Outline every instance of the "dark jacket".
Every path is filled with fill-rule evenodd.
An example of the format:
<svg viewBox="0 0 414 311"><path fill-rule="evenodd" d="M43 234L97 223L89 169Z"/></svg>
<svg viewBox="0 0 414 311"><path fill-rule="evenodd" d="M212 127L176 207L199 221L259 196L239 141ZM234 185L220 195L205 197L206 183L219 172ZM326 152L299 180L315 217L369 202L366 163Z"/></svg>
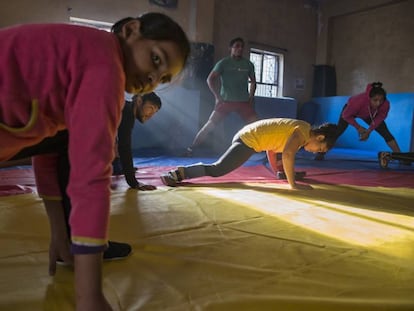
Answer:
<svg viewBox="0 0 414 311"><path fill-rule="evenodd" d="M125 178L128 184L132 188L137 188L139 184L135 176L135 169L133 164L132 153L132 133L135 121L134 108L134 103L130 101L126 101L122 113L122 119L120 124L118 128L118 149L119 155Z"/></svg>

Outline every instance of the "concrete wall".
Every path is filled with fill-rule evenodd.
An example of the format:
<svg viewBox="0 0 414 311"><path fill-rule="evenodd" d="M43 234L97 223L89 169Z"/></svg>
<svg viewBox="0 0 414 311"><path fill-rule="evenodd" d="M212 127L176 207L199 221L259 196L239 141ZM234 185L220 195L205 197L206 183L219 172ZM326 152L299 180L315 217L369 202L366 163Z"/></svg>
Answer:
<svg viewBox="0 0 414 311"><path fill-rule="evenodd" d="M229 54L228 44L231 39L238 36L242 36L247 43L245 51L247 57L249 47L278 48L286 49L285 62L283 96L294 97L300 102L307 100L311 97L314 61L316 56L316 27L317 17L316 12L313 8L306 5L308 1L300 0L237 0L216 0L214 15L214 43L216 50L215 58L217 60ZM305 83L304 90L295 89L295 82L297 78L304 79Z"/></svg>
<svg viewBox="0 0 414 311"><path fill-rule="evenodd" d="M30 0L4 0L0 2L0 27L23 23L52 22L69 22L69 17L71 16L113 23L124 17L131 16L137 16L146 12L152 11L165 13L174 19L181 25L188 35L191 41L212 43L212 38L213 20L211 17L214 13L214 1L196 0L179 0L177 9L171 9L163 8L159 6L151 5L148 0L115 0L38 0L34 1Z"/></svg>
<svg viewBox="0 0 414 311"><path fill-rule="evenodd" d="M414 1L410 0L350 0L346 1L338 0L322 0L320 8L320 30L317 37L317 51L316 62L322 64L335 65L337 77L337 95L352 95L363 91L367 83L375 81L382 81L388 93L413 92L414 78L411 71L414 66L414 21L413 17L414 9Z"/></svg>

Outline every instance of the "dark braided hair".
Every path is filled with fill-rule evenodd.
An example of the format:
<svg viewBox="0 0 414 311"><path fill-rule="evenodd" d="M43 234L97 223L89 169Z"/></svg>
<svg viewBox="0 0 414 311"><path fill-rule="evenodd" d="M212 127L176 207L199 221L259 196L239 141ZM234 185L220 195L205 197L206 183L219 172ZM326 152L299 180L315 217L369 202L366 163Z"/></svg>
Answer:
<svg viewBox="0 0 414 311"><path fill-rule="evenodd" d="M372 87L369 93L369 97L371 98L377 95L382 95L386 100L386 92L384 88L381 86L384 85L380 82L373 82L371 85Z"/></svg>
<svg viewBox="0 0 414 311"><path fill-rule="evenodd" d="M326 142L327 148L330 149L333 147L336 141L337 137L337 125L332 123L325 123L311 129L311 131L316 135L324 135L325 137L324 142Z"/></svg>
<svg viewBox="0 0 414 311"><path fill-rule="evenodd" d="M240 42L243 46L243 48L245 44L243 38L239 37L238 37L231 39L229 43L229 47L231 48L236 42Z"/></svg>

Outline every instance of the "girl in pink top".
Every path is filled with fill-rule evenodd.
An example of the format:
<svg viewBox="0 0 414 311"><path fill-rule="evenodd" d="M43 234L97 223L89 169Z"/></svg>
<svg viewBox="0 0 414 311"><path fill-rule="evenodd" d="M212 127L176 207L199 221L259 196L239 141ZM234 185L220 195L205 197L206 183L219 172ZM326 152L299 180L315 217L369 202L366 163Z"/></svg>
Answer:
<svg viewBox="0 0 414 311"><path fill-rule="evenodd" d="M354 96L350 97L343 109L338 123L337 139L342 135L349 125L355 127L359 135L359 140L364 141L369 138L371 132L375 130L382 136L389 147L395 152L400 152L400 149L394 137L390 132L385 122L387 116L390 108L390 103L386 98L386 92L382 87L382 82L373 82L375 83L368 84L365 92ZM368 125L368 129L357 122L357 118L361 119ZM324 157L324 153L319 153L316 158L318 160L322 160Z"/></svg>
<svg viewBox="0 0 414 311"><path fill-rule="evenodd" d="M55 263L58 258L68 262L73 259L67 248L70 240L75 268L76 310L112 310L102 293L102 252L106 248L109 217L111 164L114 156L114 144L124 102L124 91L135 94L151 92L160 83L167 83L182 71L190 51L188 39L179 25L168 17L159 13L149 13L136 18L126 18L115 24L117 28L116 34L86 27L63 24L41 24L16 26L0 30L0 41L2 45L0 52L0 161L12 160L22 156L34 156L34 166L38 189L44 200L51 227L50 262L50 274L55 273ZM70 217L71 238L67 237L62 205L62 198L66 190L72 206ZM70 163L69 185L59 184L60 175L67 172ZM61 156L67 148L68 159L65 170L61 169ZM68 137L60 135L67 129Z"/></svg>

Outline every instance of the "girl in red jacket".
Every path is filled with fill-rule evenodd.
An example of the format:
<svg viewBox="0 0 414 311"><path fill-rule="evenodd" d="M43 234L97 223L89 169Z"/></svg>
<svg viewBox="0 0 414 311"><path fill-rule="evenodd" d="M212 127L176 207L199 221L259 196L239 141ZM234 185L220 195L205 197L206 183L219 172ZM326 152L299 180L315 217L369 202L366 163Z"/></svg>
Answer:
<svg viewBox="0 0 414 311"><path fill-rule="evenodd" d="M148 13L136 18L126 18L115 24L116 31L110 33L89 27L64 24L43 24L23 25L0 29L1 52L0 56L0 161L16 160L20 157L34 156L34 166L38 190L44 201L51 228L51 240L49 252L50 273L54 274L56 260L60 259L66 262L74 262L75 274L76 310L101 311L112 310L102 292L102 261L103 253L108 244L108 234L110 199L110 182L115 139L124 103L124 91L136 94L152 92L160 83L168 83L182 71L190 51L189 42L181 27L169 17L159 13ZM70 221L71 237L67 236L63 206L66 194L71 204ZM66 154L68 161L62 160Z"/></svg>
<svg viewBox="0 0 414 311"><path fill-rule="evenodd" d="M342 135L349 125L352 125L357 130L360 140L364 141L368 139L372 131L377 131L384 139L393 152L400 152L400 149L394 137L389 130L385 122L387 116L390 108L390 103L386 98L386 92L382 86L382 82L374 82L373 84L368 84L365 92L351 97L345 105L338 122L337 139ZM356 120L357 118L362 119L369 127L365 127L359 124ZM315 159L318 160L323 160L325 153L318 153Z"/></svg>

